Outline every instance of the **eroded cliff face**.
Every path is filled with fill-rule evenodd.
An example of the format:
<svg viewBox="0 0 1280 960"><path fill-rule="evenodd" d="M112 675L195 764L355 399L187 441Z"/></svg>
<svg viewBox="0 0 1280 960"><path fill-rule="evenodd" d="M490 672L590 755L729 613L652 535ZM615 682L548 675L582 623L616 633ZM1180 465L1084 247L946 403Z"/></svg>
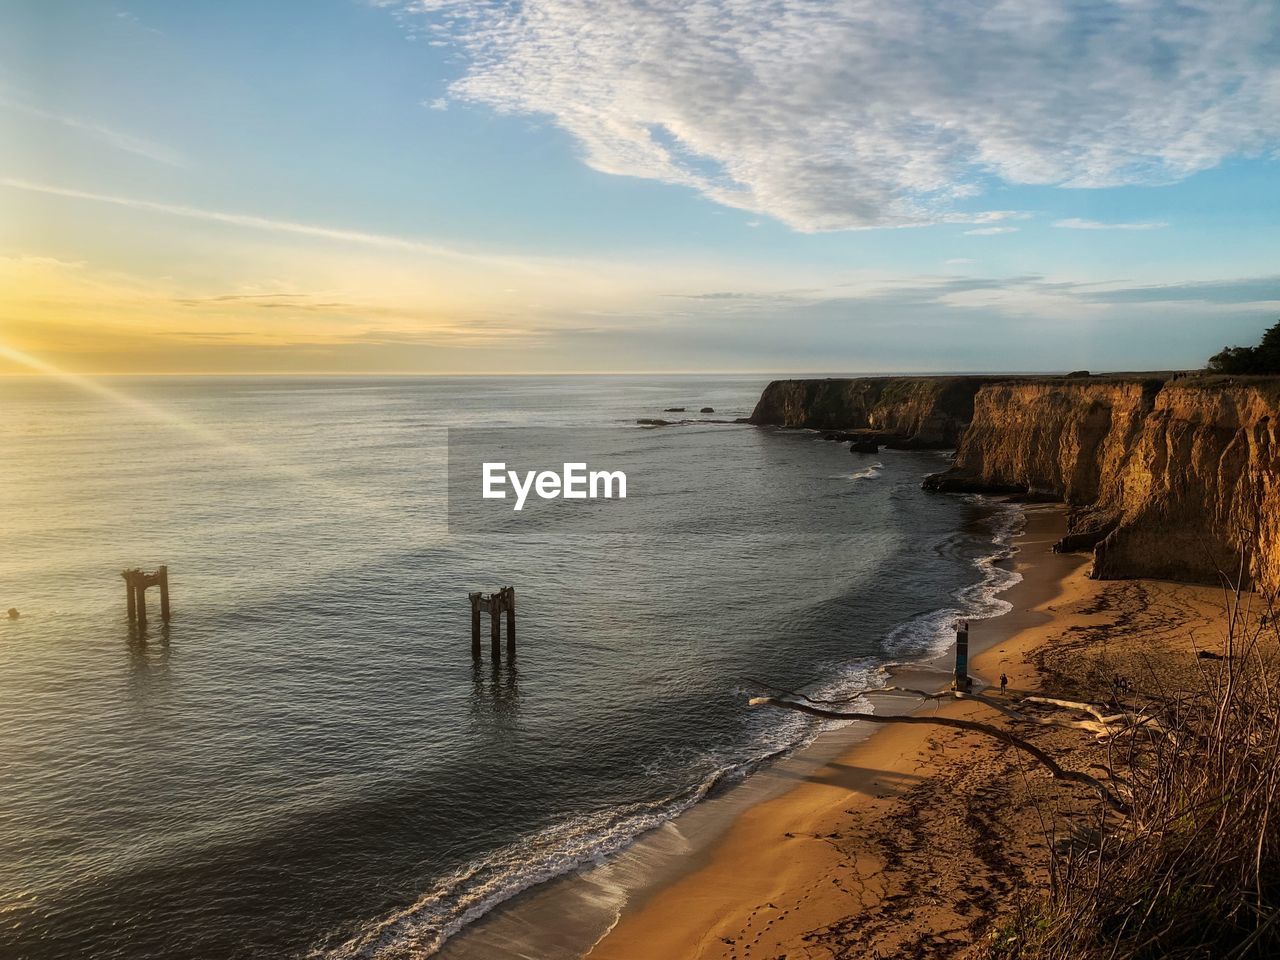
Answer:
<svg viewBox="0 0 1280 960"><path fill-rule="evenodd" d="M877 377L873 378L772 381L761 396L750 419L751 423L799 428L847 430L864 429L882 431L913 447L953 447L973 417L975 395L982 386L1002 379L990 377Z"/></svg>
<svg viewBox="0 0 1280 960"><path fill-rule="evenodd" d="M910 446L958 447L954 468L925 482L932 490L1016 493L1064 501L1072 508L1064 549L1094 549L1094 575L1101 578L1149 577L1215 583L1224 572L1234 580L1243 561L1251 584L1271 593L1280 589L1280 378L1170 378L1154 376L1065 379L1053 377L906 377L775 381L765 390L751 418L754 423L822 429L873 429L894 435Z"/></svg>
<svg viewBox="0 0 1280 960"><path fill-rule="evenodd" d="M1055 381L1027 380L984 385L975 395L973 422L962 438L954 468L925 482L937 490L1021 490L1063 498L1072 508L1068 549L1095 547L1094 575L1101 578L1150 577L1217 583L1222 570L1234 577L1242 557L1257 586L1270 592L1280 588L1280 454L1277 444L1277 416L1280 412L1280 382L1262 378L1232 382L1220 379Z"/></svg>

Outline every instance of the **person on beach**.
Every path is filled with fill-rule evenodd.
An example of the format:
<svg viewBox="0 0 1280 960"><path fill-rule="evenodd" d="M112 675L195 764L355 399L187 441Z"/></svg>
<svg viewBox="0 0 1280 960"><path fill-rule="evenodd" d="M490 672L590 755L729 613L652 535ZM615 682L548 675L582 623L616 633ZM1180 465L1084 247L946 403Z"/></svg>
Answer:
<svg viewBox="0 0 1280 960"><path fill-rule="evenodd" d="M1002 672L999 678L1001 692L1004 693L1007 689L1008 682L1008 678L1006 674Z"/></svg>

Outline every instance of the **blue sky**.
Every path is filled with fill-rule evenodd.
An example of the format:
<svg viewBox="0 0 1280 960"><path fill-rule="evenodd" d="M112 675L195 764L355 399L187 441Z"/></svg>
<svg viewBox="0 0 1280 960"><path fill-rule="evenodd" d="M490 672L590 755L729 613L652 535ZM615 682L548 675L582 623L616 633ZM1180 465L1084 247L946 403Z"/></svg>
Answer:
<svg viewBox="0 0 1280 960"><path fill-rule="evenodd" d="M83 371L492 372L655 370L849 371L1192 367L1227 342L1248 342L1279 315L1280 11L1270 2L983 0L961 4L704 0L527 0L520 2L309 0L305 3L1 2L0 14L0 256L6 293L0 338L16 354Z"/></svg>

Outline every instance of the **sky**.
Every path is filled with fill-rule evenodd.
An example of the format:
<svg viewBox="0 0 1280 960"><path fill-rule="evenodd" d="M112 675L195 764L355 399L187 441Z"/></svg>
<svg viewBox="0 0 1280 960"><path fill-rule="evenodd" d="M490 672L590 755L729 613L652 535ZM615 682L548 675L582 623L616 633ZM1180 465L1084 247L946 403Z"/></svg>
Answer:
<svg viewBox="0 0 1280 960"><path fill-rule="evenodd" d="M232 0L178 3L161 0L0 0L0 373L226 373L879 372L1194 369L1225 344L1250 343L1280 315L1280 5L1270 0Z"/></svg>

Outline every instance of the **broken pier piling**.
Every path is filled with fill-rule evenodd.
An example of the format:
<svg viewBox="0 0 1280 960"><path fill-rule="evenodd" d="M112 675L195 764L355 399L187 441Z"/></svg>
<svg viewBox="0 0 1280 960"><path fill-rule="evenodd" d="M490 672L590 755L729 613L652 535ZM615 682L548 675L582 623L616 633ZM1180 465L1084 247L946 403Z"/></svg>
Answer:
<svg viewBox="0 0 1280 960"><path fill-rule="evenodd" d="M487 611L490 616L491 656L495 663L501 660L501 619L505 613L507 657L515 659L515 592L513 587L508 586L488 595L477 592L468 593L471 606L471 645L473 658L478 660L481 656L481 613Z"/></svg>
<svg viewBox="0 0 1280 960"><path fill-rule="evenodd" d="M141 627L147 625L146 589L151 586L159 586L161 618L164 622L170 621L170 602L167 565L162 565L150 574L136 567L122 572L122 576L126 583L128 616L130 621Z"/></svg>

